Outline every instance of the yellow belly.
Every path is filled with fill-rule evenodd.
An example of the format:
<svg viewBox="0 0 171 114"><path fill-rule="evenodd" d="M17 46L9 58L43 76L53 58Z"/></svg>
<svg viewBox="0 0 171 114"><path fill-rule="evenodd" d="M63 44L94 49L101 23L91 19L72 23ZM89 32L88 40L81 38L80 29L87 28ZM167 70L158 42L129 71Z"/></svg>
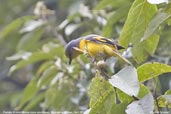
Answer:
<svg viewBox="0 0 171 114"><path fill-rule="evenodd" d="M108 52L107 54L105 48L107 47L109 47L103 44L99 44L89 41L83 41L81 42L80 43L80 49L87 53L90 57L96 59L97 60L101 60L106 59L111 56L110 54L109 56Z"/></svg>
<svg viewBox="0 0 171 114"><path fill-rule="evenodd" d="M94 43L89 43L87 44L87 48L88 54L92 57L98 59L96 60L101 60L106 58L107 56L104 51L103 45Z"/></svg>

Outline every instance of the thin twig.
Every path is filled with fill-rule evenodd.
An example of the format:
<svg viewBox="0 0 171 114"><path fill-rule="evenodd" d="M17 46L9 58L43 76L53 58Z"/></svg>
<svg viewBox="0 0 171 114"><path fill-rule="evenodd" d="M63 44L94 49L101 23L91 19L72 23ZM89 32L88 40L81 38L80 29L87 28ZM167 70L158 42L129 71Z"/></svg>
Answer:
<svg viewBox="0 0 171 114"><path fill-rule="evenodd" d="M155 99L158 111L158 114L162 114L160 112L158 101L157 102L157 97L155 95L154 98Z"/></svg>
<svg viewBox="0 0 171 114"><path fill-rule="evenodd" d="M154 90L154 99L155 99L158 112L158 114L161 114L159 107L158 101L157 98L157 94L156 90L158 81L157 82L154 78L155 85Z"/></svg>
<svg viewBox="0 0 171 114"><path fill-rule="evenodd" d="M100 61L98 62L97 63L97 68L99 71L101 75L102 76L107 80L111 77L107 74L106 63L104 61Z"/></svg>

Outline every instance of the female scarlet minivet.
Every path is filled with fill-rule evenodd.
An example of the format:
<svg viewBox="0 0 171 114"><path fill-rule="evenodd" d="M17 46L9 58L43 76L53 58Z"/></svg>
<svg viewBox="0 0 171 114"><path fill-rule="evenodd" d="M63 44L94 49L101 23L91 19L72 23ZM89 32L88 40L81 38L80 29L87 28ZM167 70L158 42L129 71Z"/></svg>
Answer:
<svg viewBox="0 0 171 114"><path fill-rule="evenodd" d="M90 35L82 37L72 40L66 45L65 50L65 54L69 59L69 64L71 64L72 60L81 54L85 54L93 60L93 62L96 61L96 62L101 60L105 60L110 57L118 57L124 61L129 64L131 64L128 60L121 55L118 50L123 49L124 49L123 47L119 45L115 42L114 41L104 37L97 35L93 34L91 35Z"/></svg>

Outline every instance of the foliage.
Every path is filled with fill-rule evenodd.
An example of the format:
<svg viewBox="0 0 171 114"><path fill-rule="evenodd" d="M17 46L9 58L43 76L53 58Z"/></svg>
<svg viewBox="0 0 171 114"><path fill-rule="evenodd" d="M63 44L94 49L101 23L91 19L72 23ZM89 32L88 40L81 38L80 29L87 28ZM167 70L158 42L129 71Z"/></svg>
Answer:
<svg viewBox="0 0 171 114"><path fill-rule="evenodd" d="M3 52L1 56L10 63L10 69L7 77L12 79L25 78L23 82L27 83L23 90L19 90L12 96L10 96L11 101L9 107L14 110L35 111L64 111L68 112L73 111L82 111L86 114L149 114L164 110L169 111L171 107L170 98L170 90L167 90L163 95L158 88L164 83L160 81L161 85L157 81L159 76L163 77L162 73L168 73L167 76L171 72L170 59L171 56L169 51L171 48L170 46L171 38L170 28L171 4L164 1L159 1L163 4L155 3L150 3L146 0L101 0L97 1L95 0L83 2L82 0L74 1L72 4L66 0L60 0L56 4L55 14L47 14L47 9L43 11L45 13L38 15L28 15L19 17L13 20L0 31L0 39L1 47L7 47L7 53ZM72 65L68 65L68 61L64 54L64 45L73 39L93 33L115 39L118 37L119 44L129 49L124 51L126 57L131 60L134 66L126 66L125 63L111 59L107 69L108 73L111 77L108 81L102 78L100 71L96 71L96 66L91 63L84 55L79 57L73 61ZM10 93L1 95L0 101L4 101ZM60 13L64 11L63 17L58 18ZM62 10L65 6L69 8L65 10ZM54 0L50 0L50 2L54 3Z"/></svg>

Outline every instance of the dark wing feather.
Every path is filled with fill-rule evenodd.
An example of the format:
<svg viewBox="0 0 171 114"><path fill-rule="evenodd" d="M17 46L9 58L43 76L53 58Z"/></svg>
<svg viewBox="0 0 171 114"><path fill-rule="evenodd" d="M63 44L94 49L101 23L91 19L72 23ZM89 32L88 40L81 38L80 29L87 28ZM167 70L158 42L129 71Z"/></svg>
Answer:
<svg viewBox="0 0 171 114"><path fill-rule="evenodd" d="M109 46L114 46L115 47L116 45L117 49L125 49L125 48L115 43L113 40L109 39L106 38L98 35L89 35L85 37L85 39L91 41L95 43L102 44L111 45Z"/></svg>

